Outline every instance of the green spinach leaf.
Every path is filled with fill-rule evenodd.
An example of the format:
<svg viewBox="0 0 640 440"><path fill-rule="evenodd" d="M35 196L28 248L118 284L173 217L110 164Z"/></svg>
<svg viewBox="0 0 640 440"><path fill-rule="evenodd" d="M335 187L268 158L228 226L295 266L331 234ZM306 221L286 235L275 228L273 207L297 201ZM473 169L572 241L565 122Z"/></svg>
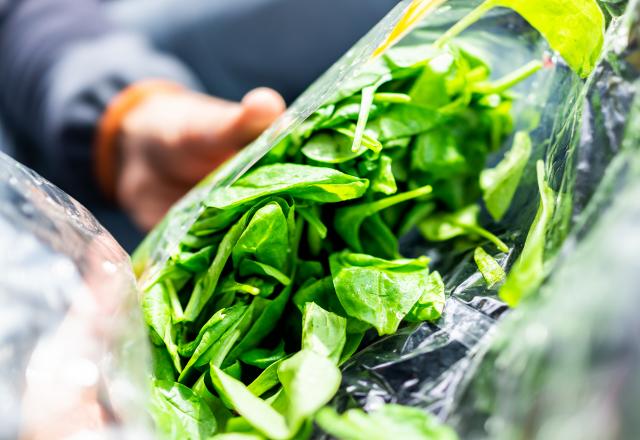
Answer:
<svg viewBox="0 0 640 440"><path fill-rule="evenodd" d="M379 159L379 162L375 171L371 179L371 191L382 193L386 195L391 195L396 193L398 189L394 174L392 165L393 161L389 156L382 154Z"/></svg>
<svg viewBox="0 0 640 440"><path fill-rule="evenodd" d="M151 389L150 411L158 429L165 438L172 439L178 438L201 439L209 439L215 432L217 427L215 419L209 407L190 389L180 384L167 381L155 381Z"/></svg>
<svg viewBox="0 0 640 440"><path fill-rule="evenodd" d="M208 206L221 210L232 210L263 197L285 193L298 199L308 200L326 203L338 202L361 197L368 187L368 181L328 168L294 164L274 164L261 167L250 173L236 182L233 186L213 191L205 202Z"/></svg>
<svg viewBox="0 0 640 440"><path fill-rule="evenodd" d="M302 147L301 152L309 159L316 162L331 164L337 164L347 162L359 157L369 150L365 147L355 151L351 150L353 142L351 138L339 132L320 132L309 139L306 144Z"/></svg>
<svg viewBox="0 0 640 440"><path fill-rule="evenodd" d="M185 320L191 322L195 321L213 295L222 272L238 240L242 234L246 226L249 214L247 212L236 224L231 227L225 235L219 247L216 255L210 267L197 282L193 292L188 302L184 315Z"/></svg>
<svg viewBox="0 0 640 440"><path fill-rule="evenodd" d="M255 261L244 259L240 264L238 270L239 274L244 277L251 276L265 276L270 277L287 287L291 282L290 278L279 270L272 266Z"/></svg>
<svg viewBox="0 0 640 440"><path fill-rule="evenodd" d="M474 259L489 288L491 288L505 279L506 275L503 268L498 263L495 259L488 254L486 252L482 247L475 248Z"/></svg>
<svg viewBox="0 0 640 440"><path fill-rule="evenodd" d="M433 45L441 48L453 38L478 20L490 10L496 7L503 7L512 9L518 13L545 37L551 47L559 53L567 62L572 69L582 77L588 76L595 66L600 56L604 42L605 18L596 0L540 0L533 2L526 0L486 0L466 17L459 21Z"/></svg>
<svg viewBox="0 0 640 440"><path fill-rule="evenodd" d="M288 439L290 436L290 431L284 417L263 400L251 393L244 384L228 375L216 366L212 366L210 372L213 383L217 391L225 400L231 404L236 412L246 419L247 422L262 434L271 439L280 440Z"/></svg>
<svg viewBox="0 0 640 440"><path fill-rule="evenodd" d="M193 350L188 362L180 376L179 381L183 382L191 372L192 368L204 366L215 358L221 347L224 347L224 341L228 341L234 332L244 319L249 319L253 310L249 306L241 305L235 305L226 310L219 310L203 327L194 343L185 346L182 351L186 356Z"/></svg>
<svg viewBox="0 0 640 440"><path fill-rule="evenodd" d="M511 307L515 307L525 298L534 292L540 285L545 275L544 266L544 252L547 228L552 218L555 206L555 194L546 182L545 177L544 163L538 160L537 167L538 184L540 196L540 205L535 218L528 233L522 252L512 267L506 280L499 292L500 297Z"/></svg>
<svg viewBox="0 0 640 440"><path fill-rule="evenodd" d="M483 170L480 176L480 183L483 193L483 197L488 211L496 221L500 220L504 215L508 209L519 184L522 174L531 154L532 146L530 136L525 132L517 132L512 147L506 154L504 158L495 168Z"/></svg>
<svg viewBox="0 0 640 440"><path fill-rule="evenodd" d="M429 217L419 224L419 228L426 239L435 242L448 240L463 235L480 236L490 241L500 250L507 253L510 248L497 237L478 225L477 220L480 208L476 205L470 205L467 207L454 213L446 213L435 215Z"/></svg>
<svg viewBox="0 0 640 440"><path fill-rule="evenodd" d="M181 252L177 257L175 263L178 267L185 269L192 273L199 273L205 271L210 265L215 252L215 246L206 246L196 252Z"/></svg>
<svg viewBox="0 0 640 440"><path fill-rule="evenodd" d="M432 129L442 123L442 116L436 111L412 104L397 104L391 106L385 113L374 119L368 124L367 128L373 132L378 134L378 139L382 142L414 136Z"/></svg>
<svg viewBox="0 0 640 440"><path fill-rule="evenodd" d="M298 432L306 419L312 416L321 408L329 402L338 390L341 380L341 373L333 361L306 348L281 363L278 369L278 376L283 387L283 394L286 404L285 414L288 425L292 433Z"/></svg>
<svg viewBox="0 0 640 440"><path fill-rule="evenodd" d="M450 178L466 174L469 167L463 152L459 147L454 133L449 125L444 125L424 133L418 136L415 141L415 145L412 151L412 168L428 174L436 179Z"/></svg>
<svg viewBox="0 0 640 440"><path fill-rule="evenodd" d="M345 318L325 310L313 302L309 302L305 304L302 321L302 350L308 349L331 360L337 364L339 362L346 340L346 335L347 321Z"/></svg>
<svg viewBox="0 0 640 440"><path fill-rule="evenodd" d="M291 294L292 285L288 285L274 300L267 300L260 298L255 298L252 304L261 303L260 309L260 313L248 332L229 355L230 361L234 361L246 351L255 347L275 328L283 313Z"/></svg>
<svg viewBox="0 0 640 440"><path fill-rule="evenodd" d="M234 265L238 266L244 258L251 258L260 263L271 266L280 271L285 271L289 257L289 232L287 219L280 205L274 201L265 205L255 212L233 249L232 256Z"/></svg>
<svg viewBox="0 0 640 440"><path fill-rule="evenodd" d="M433 416L421 409L392 404L388 404L367 415L362 409L351 409L340 415L336 413L334 409L328 407L321 410L315 420L322 429L340 440L378 440L399 439L422 440L457 440L457 436L453 430L447 426L442 424Z"/></svg>
<svg viewBox="0 0 640 440"><path fill-rule="evenodd" d="M403 318L407 315L428 287L428 260L425 256L414 260L406 259L389 261L362 254L355 254L344 251L330 256L330 267L336 292L341 304L348 315L370 324L375 327L380 335L391 334L395 332Z"/></svg>
<svg viewBox="0 0 640 440"><path fill-rule="evenodd" d="M280 380L277 373L279 366L284 359L281 359L271 364L262 371L256 379L248 385L248 390L258 397L280 384Z"/></svg>
<svg viewBox="0 0 640 440"><path fill-rule="evenodd" d="M444 309L446 300L445 295L445 286L440 274L437 271L430 274L427 281L426 289L421 295L417 302L409 312L405 319L411 322L436 321L440 317Z"/></svg>
<svg viewBox="0 0 640 440"><path fill-rule="evenodd" d="M363 248L360 239L360 228L365 219L381 211L390 207L420 197L428 196L432 191L432 186L426 186L407 192L398 194L369 203L361 204L338 209L335 216L334 223L335 228L345 242L349 245L351 249L358 252L362 252Z"/></svg>
<svg viewBox="0 0 640 440"><path fill-rule="evenodd" d="M274 349L256 348L246 351L240 355L239 359L245 364L254 366L263 370L267 368L273 363L286 357L286 353L284 347L284 342L282 339L279 344Z"/></svg>
<svg viewBox="0 0 640 440"><path fill-rule="evenodd" d="M175 339L175 329L173 323L173 313L168 293L162 284L154 284L149 289L144 292L142 299L142 305L143 316L146 323L155 333L166 347L175 367L178 372L182 370L180 358L178 354L178 348Z"/></svg>

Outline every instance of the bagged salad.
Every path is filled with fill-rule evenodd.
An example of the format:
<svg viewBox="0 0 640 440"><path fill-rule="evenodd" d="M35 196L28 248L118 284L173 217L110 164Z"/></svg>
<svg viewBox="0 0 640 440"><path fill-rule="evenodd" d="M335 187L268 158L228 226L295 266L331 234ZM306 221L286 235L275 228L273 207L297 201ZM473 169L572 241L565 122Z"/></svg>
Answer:
<svg viewBox="0 0 640 440"><path fill-rule="evenodd" d="M196 187L170 213L134 255L134 266L141 281L143 314L151 335L153 364L152 417L166 438L308 438L325 432L338 438L456 438L455 431L436 420L447 399L438 399L429 387L450 385L441 380L445 372L461 375L471 360L467 350L478 345L507 306L514 307L534 296L547 274L545 264L570 229L575 177L575 147L580 141L579 127L585 80L599 63L605 42L605 27L616 20L595 1L531 2L492 0L482 2L404 1L290 108L286 115L251 146ZM460 345L442 365L413 365L420 371L401 371L403 360L451 343ZM396 397L417 386L433 405ZM385 368L395 365L391 372L392 380L383 379Z"/></svg>

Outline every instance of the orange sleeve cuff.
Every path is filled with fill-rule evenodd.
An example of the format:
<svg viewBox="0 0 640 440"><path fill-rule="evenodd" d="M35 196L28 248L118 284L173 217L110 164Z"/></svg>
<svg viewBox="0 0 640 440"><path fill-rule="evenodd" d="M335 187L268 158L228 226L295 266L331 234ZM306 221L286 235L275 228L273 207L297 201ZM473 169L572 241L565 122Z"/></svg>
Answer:
<svg viewBox="0 0 640 440"><path fill-rule="evenodd" d="M95 145L94 164L94 169L99 187L110 200L115 200L119 157L119 153L117 148L118 138L123 121L128 113L148 97L159 92L176 92L184 89L181 85L165 80L146 80L136 83L126 88L111 101L99 121Z"/></svg>

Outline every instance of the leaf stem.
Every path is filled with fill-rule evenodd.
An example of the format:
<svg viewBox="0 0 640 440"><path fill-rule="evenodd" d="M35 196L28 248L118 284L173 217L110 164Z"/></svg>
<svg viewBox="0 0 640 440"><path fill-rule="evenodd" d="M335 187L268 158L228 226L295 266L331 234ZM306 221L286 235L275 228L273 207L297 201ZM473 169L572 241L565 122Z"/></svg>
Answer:
<svg viewBox="0 0 640 440"><path fill-rule="evenodd" d="M457 226L467 230L470 232L478 235L485 238L491 242L502 252L509 253L509 247L501 240L496 236L485 229L474 225L470 225L457 222L452 223Z"/></svg>
<svg viewBox="0 0 640 440"><path fill-rule="evenodd" d="M173 313L173 317L175 322L179 322L183 319L184 315L183 309L172 281L168 279L165 284L170 300L171 306Z"/></svg>
<svg viewBox="0 0 640 440"><path fill-rule="evenodd" d="M362 94L359 114L352 146L352 152L358 152L362 144L362 141L373 101L375 92L377 86L369 86L362 89Z"/></svg>
<svg viewBox="0 0 640 440"><path fill-rule="evenodd" d="M533 60L523 66L495 81L478 83L473 86L473 92L484 94L492 94L501 93L511 88L535 73L543 67L543 63L539 60Z"/></svg>
<svg viewBox="0 0 640 440"><path fill-rule="evenodd" d="M374 93L374 103L408 103L412 101L411 96L403 93L382 92L380 93Z"/></svg>
<svg viewBox="0 0 640 440"><path fill-rule="evenodd" d="M435 48L441 49L452 39L457 36L480 19L487 12L495 6L496 6L493 0L487 0L471 11L471 12L456 23L439 38L434 44Z"/></svg>
<svg viewBox="0 0 640 440"><path fill-rule="evenodd" d="M380 211L397 204L417 198L422 196L427 195L432 193L433 188L429 185L412 190L402 193L384 198L369 204L369 212L376 212Z"/></svg>

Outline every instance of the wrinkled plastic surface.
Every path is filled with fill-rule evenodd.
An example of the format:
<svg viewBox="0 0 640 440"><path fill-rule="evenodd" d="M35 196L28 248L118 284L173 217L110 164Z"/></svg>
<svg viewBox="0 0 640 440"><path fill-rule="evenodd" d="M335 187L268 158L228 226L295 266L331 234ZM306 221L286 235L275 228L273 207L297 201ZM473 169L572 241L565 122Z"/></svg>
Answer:
<svg viewBox="0 0 640 440"><path fill-rule="evenodd" d="M32 438L64 438L92 431L116 438L132 437L145 428L145 421L146 339L136 302L135 283L128 256L87 210L70 197L35 173L0 152L0 345L0 438L16 438L19 434Z"/></svg>
<svg viewBox="0 0 640 440"><path fill-rule="evenodd" d="M640 48L637 34L640 2L632 2L628 14L610 34L611 51L587 90L578 165L583 172L577 174L575 193L584 197L584 209L577 213L572 234L566 242L538 299L527 304L506 318L480 350L467 374L465 385L460 388L450 419L463 438L592 439L636 439L640 430L637 410L640 400L640 321L636 312L640 304L638 285L640 270L640 97ZM597 188L588 199L588 191L598 182Z"/></svg>
<svg viewBox="0 0 640 440"><path fill-rule="evenodd" d="M460 394L451 418L462 438L526 439L636 439L640 430L637 411L640 400L640 322L637 312L640 302L638 287L640 280L640 120L640 99L636 99L623 152L613 161L605 176L605 183L596 194L597 212L588 214L588 225L580 230L580 240L568 242L571 248L557 265L539 300L525 305L499 325L493 338L487 344L487 352L475 360L478 366L470 369L469 382Z"/></svg>

